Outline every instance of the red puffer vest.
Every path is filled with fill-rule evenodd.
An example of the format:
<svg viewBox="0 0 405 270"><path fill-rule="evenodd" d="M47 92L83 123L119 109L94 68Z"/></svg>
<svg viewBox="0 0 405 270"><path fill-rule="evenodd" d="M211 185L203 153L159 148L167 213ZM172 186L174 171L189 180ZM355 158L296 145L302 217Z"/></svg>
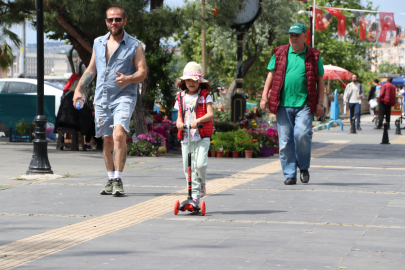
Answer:
<svg viewBox="0 0 405 270"><path fill-rule="evenodd" d="M271 88L271 92L269 102L270 111L274 114L277 114L277 109L280 102L280 94L285 78L289 47L291 45L284 45L274 49L275 59L276 57L275 68L275 72ZM317 103L318 96L316 84L317 84L318 68L318 62L320 51L316 49L312 48L308 46L307 49L305 59L305 64L307 84L309 102L310 104L310 111L311 113L315 112Z"/></svg>
<svg viewBox="0 0 405 270"><path fill-rule="evenodd" d="M202 117L207 113L206 102L206 98L209 93L209 91L205 89L202 89L199 94L198 101L197 99L196 117L197 119ZM207 122L200 122L204 125L203 128L198 128L201 138L207 137L211 137L213 133L213 129L214 125L213 120L211 120ZM179 110L178 114L184 124L183 102L183 99L185 95L185 90L177 95L177 99L179 106ZM178 136L179 140L183 140L183 132L179 130L178 132ZM201 103L199 102L202 101Z"/></svg>

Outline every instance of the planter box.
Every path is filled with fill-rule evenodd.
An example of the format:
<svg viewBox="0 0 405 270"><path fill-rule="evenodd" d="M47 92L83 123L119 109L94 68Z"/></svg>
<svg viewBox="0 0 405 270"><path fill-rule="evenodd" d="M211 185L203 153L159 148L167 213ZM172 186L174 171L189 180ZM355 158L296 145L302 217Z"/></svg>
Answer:
<svg viewBox="0 0 405 270"><path fill-rule="evenodd" d="M10 134L9 138L9 142L33 142L31 141L35 138L34 137L32 134L33 131L30 129L29 128L28 134L24 135L26 136L21 136L17 135L15 130L12 128L9 129Z"/></svg>

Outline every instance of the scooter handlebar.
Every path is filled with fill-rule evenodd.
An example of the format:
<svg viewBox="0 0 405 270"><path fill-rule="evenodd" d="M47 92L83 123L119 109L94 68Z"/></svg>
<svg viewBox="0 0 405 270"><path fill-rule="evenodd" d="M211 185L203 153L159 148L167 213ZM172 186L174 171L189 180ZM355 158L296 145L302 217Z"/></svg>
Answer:
<svg viewBox="0 0 405 270"><path fill-rule="evenodd" d="M197 125L198 128L203 128L204 125L200 123L198 124ZM184 129L187 129L189 127L186 125L184 125Z"/></svg>

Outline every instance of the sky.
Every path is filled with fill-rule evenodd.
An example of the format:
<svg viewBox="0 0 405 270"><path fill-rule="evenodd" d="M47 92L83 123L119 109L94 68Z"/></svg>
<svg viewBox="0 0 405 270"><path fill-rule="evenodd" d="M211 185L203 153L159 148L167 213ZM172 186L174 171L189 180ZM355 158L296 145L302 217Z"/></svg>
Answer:
<svg viewBox="0 0 405 270"><path fill-rule="evenodd" d="M394 14L395 22L397 25L401 25L403 30L405 29L405 0L371 0L374 7L379 6L379 11L404 13L404 14ZM28 44L32 43L36 43L36 31L29 26L29 23L27 23L26 32L27 39L26 42ZM184 0L164 0L164 4L174 8L180 6L184 4ZM19 35L20 33L20 26L15 26L10 29L14 32ZM48 39L45 37L45 42L52 41ZM363 0L364 4L365 0Z"/></svg>

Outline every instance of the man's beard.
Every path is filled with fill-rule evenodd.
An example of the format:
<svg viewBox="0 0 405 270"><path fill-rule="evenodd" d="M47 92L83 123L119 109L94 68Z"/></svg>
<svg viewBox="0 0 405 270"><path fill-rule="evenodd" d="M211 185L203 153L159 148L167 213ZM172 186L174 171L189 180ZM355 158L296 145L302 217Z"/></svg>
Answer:
<svg viewBox="0 0 405 270"><path fill-rule="evenodd" d="M125 27L122 27L116 30L112 30L112 27L110 27L109 30L111 35L113 36L117 36L121 34L123 32L124 28Z"/></svg>

